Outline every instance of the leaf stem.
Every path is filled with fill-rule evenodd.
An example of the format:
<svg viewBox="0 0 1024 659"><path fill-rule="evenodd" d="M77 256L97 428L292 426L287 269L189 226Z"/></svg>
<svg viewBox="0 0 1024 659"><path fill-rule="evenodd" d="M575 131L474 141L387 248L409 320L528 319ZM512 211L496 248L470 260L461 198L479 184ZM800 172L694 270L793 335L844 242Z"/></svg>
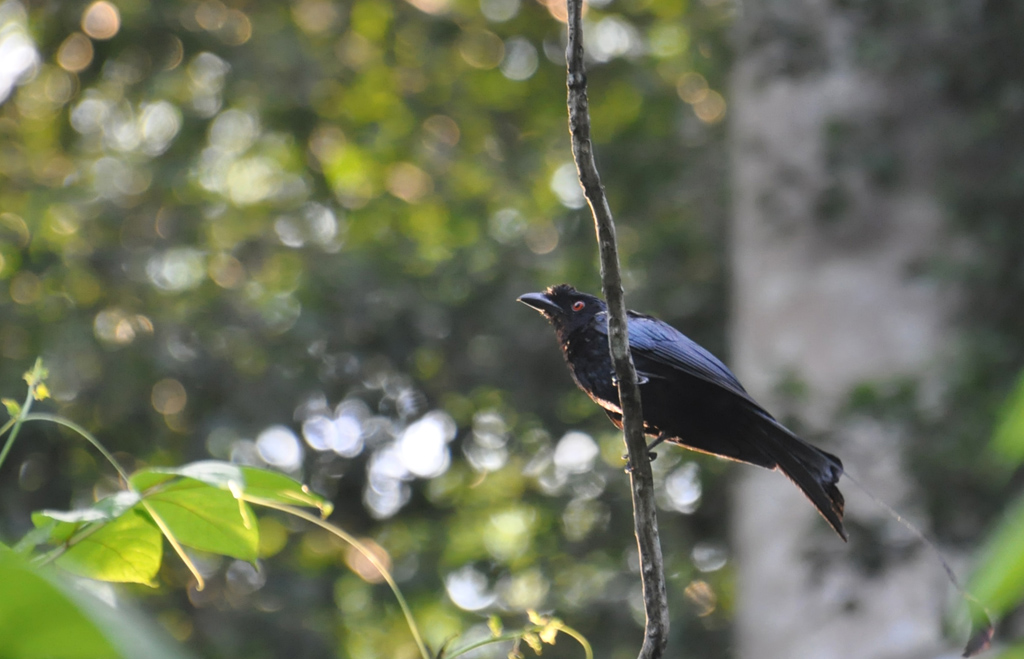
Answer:
<svg viewBox="0 0 1024 659"><path fill-rule="evenodd" d="M243 494L244 500L250 503L281 511L290 514L320 527L337 536L361 553L380 573L391 589L397 600L423 659L432 659L416 623L409 606L393 577L384 565L379 561L375 555L353 536L332 524L302 510L270 500Z"/></svg>
<svg viewBox="0 0 1024 659"><path fill-rule="evenodd" d="M23 419L25 421L46 421L64 426L79 434L97 449L103 456L114 468L122 479L127 483L128 481L128 474L112 455L99 441L93 434L80 425L72 421L61 416L47 413L35 413L33 414L26 414Z"/></svg>
<svg viewBox="0 0 1024 659"><path fill-rule="evenodd" d="M140 502L166 538L176 553L193 575L197 582L197 590L202 591L205 587L205 581L202 575L196 566L186 553L172 532L164 521L148 502L143 497Z"/></svg>

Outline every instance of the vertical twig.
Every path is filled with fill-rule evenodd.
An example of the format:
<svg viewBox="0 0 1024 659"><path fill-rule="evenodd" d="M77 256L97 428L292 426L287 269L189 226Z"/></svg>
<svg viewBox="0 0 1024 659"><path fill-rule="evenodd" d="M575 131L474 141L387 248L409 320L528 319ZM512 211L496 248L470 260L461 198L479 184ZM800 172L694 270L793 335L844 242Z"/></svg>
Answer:
<svg viewBox="0 0 1024 659"><path fill-rule="evenodd" d="M608 304L609 344L618 384L624 432L629 458L635 526L640 559L646 618L644 642L639 657L645 659L661 658L666 647L669 621L663 562L657 525L653 480L643 429L641 404L635 369L628 348L626 315L614 223L593 157L583 56L584 52L581 20L582 0L567 0L568 20L567 70L569 124L573 153L581 183L594 218L600 254L603 291Z"/></svg>

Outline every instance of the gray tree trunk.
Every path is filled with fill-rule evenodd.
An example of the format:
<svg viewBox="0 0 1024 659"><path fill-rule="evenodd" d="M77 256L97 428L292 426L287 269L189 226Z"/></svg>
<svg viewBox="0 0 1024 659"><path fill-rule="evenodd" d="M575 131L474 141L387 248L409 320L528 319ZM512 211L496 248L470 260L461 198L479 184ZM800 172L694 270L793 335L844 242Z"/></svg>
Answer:
<svg viewBox="0 0 1024 659"><path fill-rule="evenodd" d="M732 263L734 277L733 364L742 382L771 411L793 413L804 432L843 459L847 469L881 497L916 520L913 486L903 475L897 430L880 422L838 422L835 416L855 385L907 376L923 382L924 405L935 404L940 388L933 373L947 346L948 292L912 272L944 245L941 214L933 194L930 149L937 111L920 109L928 93L898 86L856 66L851 55L857 31L832 2L810 0L776 3L758 0L746 4L738 23L739 53L732 80L731 111L733 188ZM795 487L780 474L744 468L735 497L734 534L738 571L737 656L746 659L819 659L957 656L940 632L943 613L950 601L942 570L926 548L867 572L855 559L858 551L913 546L913 539L846 480L839 483L847 499L847 519L879 528L886 547L869 547L854 525L849 546L837 538ZM786 410L777 391L784 380L806 384L806 394Z"/></svg>

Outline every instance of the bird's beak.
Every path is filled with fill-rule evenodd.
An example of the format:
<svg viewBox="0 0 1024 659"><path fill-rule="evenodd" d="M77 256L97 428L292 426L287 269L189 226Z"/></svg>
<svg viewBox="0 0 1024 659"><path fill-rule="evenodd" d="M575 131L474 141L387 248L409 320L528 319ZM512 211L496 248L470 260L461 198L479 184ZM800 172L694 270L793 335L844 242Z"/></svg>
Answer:
<svg viewBox="0 0 1024 659"><path fill-rule="evenodd" d="M528 293L521 296L517 300L537 310L547 316L556 315L561 313L561 308L549 299L545 293L536 292L538 293Z"/></svg>

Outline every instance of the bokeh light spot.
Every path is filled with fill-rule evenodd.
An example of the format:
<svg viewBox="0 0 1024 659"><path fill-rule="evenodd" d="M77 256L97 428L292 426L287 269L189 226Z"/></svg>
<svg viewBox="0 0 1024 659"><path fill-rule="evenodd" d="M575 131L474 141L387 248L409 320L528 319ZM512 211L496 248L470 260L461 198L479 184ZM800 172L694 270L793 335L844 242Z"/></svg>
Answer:
<svg viewBox="0 0 1024 659"><path fill-rule="evenodd" d="M448 574L445 578L445 587L452 602L461 609L469 611L477 611L488 607L496 601L497 597L493 592L489 591L487 577L470 564L458 570Z"/></svg>
<svg viewBox="0 0 1024 659"><path fill-rule="evenodd" d="M240 560L235 560L229 566L225 573L225 582L229 591L237 595L248 595L255 592L264 586L266 582L266 573L256 565Z"/></svg>
<svg viewBox="0 0 1024 659"><path fill-rule="evenodd" d="M39 61L38 54L26 26L27 18L26 13L19 3L4 2L0 6L0 103L6 99L15 85L25 82L31 76Z"/></svg>
<svg viewBox="0 0 1024 659"><path fill-rule="evenodd" d="M380 583L384 581L384 575L365 554L349 544L345 551L345 561L349 568L367 583ZM372 539L363 537L358 540L363 546L384 569L390 572L392 564L391 557L385 549Z"/></svg>
<svg viewBox="0 0 1024 659"><path fill-rule="evenodd" d="M251 21L245 13L237 9L233 9L228 11L224 26L218 31L218 35L225 44L233 46L241 45L249 41L252 36L253 29Z"/></svg>
<svg viewBox="0 0 1024 659"><path fill-rule="evenodd" d="M550 584L538 568L532 568L503 580L498 587L505 605L514 610L538 609L542 606L550 588Z"/></svg>
<svg viewBox="0 0 1024 659"><path fill-rule="evenodd" d="M569 474L580 474L591 470L600 452L598 445L589 434L577 431L572 431L565 434L559 441L556 447L553 459L557 469Z"/></svg>
<svg viewBox="0 0 1024 659"><path fill-rule="evenodd" d="M94 335L101 341L112 345L121 346L129 344L135 340L136 332L129 316L122 309L112 308L99 312L94 319L93 326Z"/></svg>
<svg viewBox="0 0 1024 659"><path fill-rule="evenodd" d="M57 64L66 70L75 73L80 72L88 67L93 60L94 50L91 40L79 31L68 36L57 50Z"/></svg>
<svg viewBox="0 0 1024 659"><path fill-rule="evenodd" d="M520 10L521 0L480 0L481 13L490 21L495 22L502 22L507 21L515 17Z"/></svg>
<svg viewBox="0 0 1024 659"><path fill-rule="evenodd" d="M28 225L22 217L14 213L8 212L0 213L0 239L7 241L12 241L19 249L28 246L31 236Z"/></svg>
<svg viewBox="0 0 1024 659"><path fill-rule="evenodd" d="M692 461L684 464L672 472L664 481L665 491L673 508L679 512L688 514L694 512L698 506L702 493L702 487L697 463Z"/></svg>
<svg viewBox="0 0 1024 659"><path fill-rule="evenodd" d="M211 258L208 267L208 274L215 284L223 288L230 289L236 288L242 285L245 281L245 270L243 264L236 258L230 254L220 253Z"/></svg>
<svg viewBox="0 0 1024 659"><path fill-rule="evenodd" d="M502 74L510 80L521 81L529 79L536 72L539 62L538 51L529 40L521 37L515 37L508 40L505 44L505 55L500 67Z"/></svg>
<svg viewBox="0 0 1024 659"><path fill-rule="evenodd" d="M338 20L339 16L338 10L333 3L326 0L301 0L292 6L292 17L296 24L305 32L309 34L318 34L330 30Z"/></svg>
<svg viewBox="0 0 1024 659"><path fill-rule="evenodd" d="M505 54L505 46L500 37L490 31L477 29L471 29L463 32L459 45L459 51L463 59L472 67L480 69L493 69L501 63Z"/></svg>
<svg viewBox="0 0 1024 659"><path fill-rule="evenodd" d="M303 450L294 432L285 426L281 425L272 425L261 432L256 439L256 447L260 457L268 464L286 471L293 471L301 465L303 457Z"/></svg>
<svg viewBox="0 0 1024 659"><path fill-rule="evenodd" d="M431 412L416 422L408 426L399 438L397 444L401 461L406 469L413 475L423 478L434 478L444 473L450 465L450 455L447 445L455 436L455 422L444 412Z"/></svg>
<svg viewBox="0 0 1024 659"><path fill-rule="evenodd" d="M722 568L726 565L728 557L727 551L723 546L706 542L699 542L694 545L691 553L691 557L696 568L702 572L713 572Z"/></svg>
<svg viewBox="0 0 1024 659"><path fill-rule="evenodd" d="M333 420L334 432L333 444L329 447L343 457L354 457L362 452L364 446L360 416L354 413L345 412L340 414Z"/></svg>
<svg viewBox="0 0 1024 659"><path fill-rule="evenodd" d="M556 195L561 203L566 207L572 209L582 208L586 203L584 193L580 183L576 167L572 161L561 164L553 173L550 182L550 188Z"/></svg>
<svg viewBox="0 0 1024 659"><path fill-rule="evenodd" d="M187 403L187 394L185 388L178 380L171 378L166 378L157 382L152 388L151 401L154 409L165 416L178 414L183 411Z"/></svg>
<svg viewBox="0 0 1024 659"><path fill-rule="evenodd" d="M97 40L107 40L112 38L119 32L121 21L118 9L112 3L101 0L90 5L83 14L81 24L83 32L90 37Z"/></svg>
<svg viewBox="0 0 1024 659"><path fill-rule="evenodd" d="M696 72L688 72L680 77L676 84L677 94L681 99L690 104L694 104L703 100L708 94L709 90L709 86L704 76Z"/></svg>
<svg viewBox="0 0 1024 659"><path fill-rule="evenodd" d="M723 119L726 113L726 103L721 94L711 89L704 98L693 105L694 112L701 121L710 124L718 123Z"/></svg>
<svg viewBox="0 0 1024 659"><path fill-rule="evenodd" d="M519 557L526 553L530 545L536 520L536 513L532 508L518 507L492 514L483 530L483 542L485 547L494 558L500 561L509 561Z"/></svg>
<svg viewBox="0 0 1024 659"><path fill-rule="evenodd" d="M530 251L541 256L552 252L557 248L560 239L558 231L554 224L547 220L530 225L525 236L525 242Z"/></svg>
<svg viewBox="0 0 1024 659"><path fill-rule="evenodd" d="M181 291L193 289L199 286L206 277L206 268L204 255L198 250L190 248L177 248L155 255L149 259L146 266L146 273L152 283L159 289L170 291Z"/></svg>
<svg viewBox="0 0 1024 659"><path fill-rule="evenodd" d="M42 294L42 283L38 276L30 272L20 272L12 278L10 286L10 295L12 300L18 304L25 305L29 305L33 304L39 300Z"/></svg>
<svg viewBox="0 0 1024 659"><path fill-rule="evenodd" d="M217 31L226 23L228 10L224 4L218 0L208 0L200 3L196 8L194 17L197 24L203 29L207 31Z"/></svg>
<svg viewBox="0 0 1024 659"><path fill-rule="evenodd" d="M661 58L668 58L677 57L683 53L689 41L689 37L683 26L672 23L660 23L651 27L648 36L648 47L652 55Z"/></svg>
<svg viewBox="0 0 1024 659"><path fill-rule="evenodd" d="M641 40L635 27L619 16L607 16L599 21L590 34L590 38L584 37L589 47L588 54L598 62L606 62L616 57L627 55L638 54Z"/></svg>
<svg viewBox="0 0 1024 659"><path fill-rule="evenodd" d="M141 113L138 121L142 147L143 152L150 156L156 156L162 154L168 147L181 128L182 122L181 114L177 107L166 101L161 100L153 103L146 103L141 106Z"/></svg>
<svg viewBox="0 0 1024 659"><path fill-rule="evenodd" d="M388 170L387 179L387 189L392 195L409 203L415 203L433 191L433 180L427 173L412 163L396 163Z"/></svg>

